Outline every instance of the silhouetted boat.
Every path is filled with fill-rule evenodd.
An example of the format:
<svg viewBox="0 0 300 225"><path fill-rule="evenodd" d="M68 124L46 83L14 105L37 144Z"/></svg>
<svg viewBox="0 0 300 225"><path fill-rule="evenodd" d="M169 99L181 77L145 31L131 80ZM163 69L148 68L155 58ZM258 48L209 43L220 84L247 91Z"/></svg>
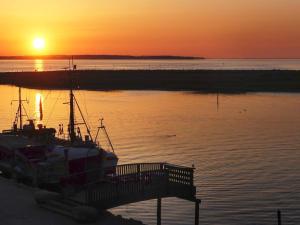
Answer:
<svg viewBox="0 0 300 225"><path fill-rule="evenodd" d="M15 120L11 129L3 131L0 135L0 170L5 177L16 177L17 179L44 186L54 185L62 187L71 184L84 184L89 180L98 179L102 177L114 174L118 160L102 119L94 140L92 137L90 131L82 114L78 103L73 93L72 87L70 90L70 98L68 103L70 107L69 122L67 139L63 133L63 125L59 125L58 138L54 135L58 132L53 128L47 128L40 123L35 128L34 120L29 119L27 124L23 125L22 112L23 107L21 95L21 88L19 88L19 106L17 111ZM75 123L75 105L77 106L84 122L82 124L86 126L87 134L83 138L78 124ZM104 134L108 141L111 151L103 149L96 141L100 131L103 130ZM87 177L87 171L96 171L93 173L89 173L89 177ZM76 173L75 177L71 176Z"/></svg>

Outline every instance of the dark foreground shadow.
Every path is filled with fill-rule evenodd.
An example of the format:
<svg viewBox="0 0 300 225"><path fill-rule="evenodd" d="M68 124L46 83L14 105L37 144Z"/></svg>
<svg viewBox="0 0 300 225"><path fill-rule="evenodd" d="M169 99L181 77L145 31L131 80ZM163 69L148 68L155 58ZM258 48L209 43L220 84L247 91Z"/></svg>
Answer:
<svg viewBox="0 0 300 225"><path fill-rule="evenodd" d="M55 225L53 224L62 225L76 225L80 224L73 219L69 217L50 211L41 207L35 202L34 197L35 189L22 183L18 183L11 179L7 179L0 176L0 224L6 225L20 225L18 224L27 225ZM99 214L97 221L89 224L94 225L143 225L143 223L137 220L124 218L119 215L115 215L107 211L103 211L103 212Z"/></svg>

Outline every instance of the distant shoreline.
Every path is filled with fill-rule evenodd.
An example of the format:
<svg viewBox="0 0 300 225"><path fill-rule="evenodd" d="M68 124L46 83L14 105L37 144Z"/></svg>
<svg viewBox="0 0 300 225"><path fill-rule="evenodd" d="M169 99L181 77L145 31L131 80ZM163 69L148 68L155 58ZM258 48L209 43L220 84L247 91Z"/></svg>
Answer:
<svg viewBox="0 0 300 225"><path fill-rule="evenodd" d="M147 56L143 56L121 55L40 55L38 56L0 56L0 60L33 60L37 59L50 60L68 60L72 59L76 60L80 59L93 60L101 59L102 60L155 60L187 60L200 59L204 59L203 57L185 56L160 55Z"/></svg>
<svg viewBox="0 0 300 225"><path fill-rule="evenodd" d="M72 73L72 78L73 82L78 89L89 90L102 90L106 91L117 90L154 90L177 91L191 91L207 93L236 93L259 92L289 92L300 93L300 71L284 70L80 70L72 72L66 71L30 72L12 72L0 73L0 84L20 86L29 88L46 89L68 89L70 86L70 73Z"/></svg>

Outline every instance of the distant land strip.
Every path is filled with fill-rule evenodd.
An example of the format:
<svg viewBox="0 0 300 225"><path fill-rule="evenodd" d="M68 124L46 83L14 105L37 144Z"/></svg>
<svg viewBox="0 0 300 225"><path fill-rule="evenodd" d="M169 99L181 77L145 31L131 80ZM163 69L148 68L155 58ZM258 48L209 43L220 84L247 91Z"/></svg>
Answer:
<svg viewBox="0 0 300 225"><path fill-rule="evenodd" d="M186 59L184 60L200 59L204 59L203 57L183 56L162 55L152 56L142 56L122 55L42 55L38 56L0 56L0 60L33 60L37 59L50 60L68 60L73 58L74 59L85 59L94 60L98 59L109 60L115 59L116 60L178 60L182 59L180 60Z"/></svg>
<svg viewBox="0 0 300 225"><path fill-rule="evenodd" d="M191 91L209 93L236 93L259 92L300 92L300 71L280 70L118 70L78 70L76 71L59 71L37 72L14 72L0 73L0 84L20 86L29 88L46 89L69 89L71 82L71 78L73 84L76 89L93 90L155 90L178 91Z"/></svg>

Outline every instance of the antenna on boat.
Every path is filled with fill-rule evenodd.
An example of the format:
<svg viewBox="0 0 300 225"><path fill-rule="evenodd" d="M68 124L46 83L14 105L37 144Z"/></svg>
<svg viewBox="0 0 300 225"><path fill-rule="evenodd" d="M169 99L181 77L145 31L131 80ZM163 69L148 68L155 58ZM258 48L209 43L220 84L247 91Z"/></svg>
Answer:
<svg viewBox="0 0 300 225"><path fill-rule="evenodd" d="M103 122L104 120L102 117L100 120L100 126L98 128L97 133L95 137L95 140L97 140L99 133L100 129L101 129L103 130L106 137L113 152L114 152L114 148L108 134Z"/></svg>

